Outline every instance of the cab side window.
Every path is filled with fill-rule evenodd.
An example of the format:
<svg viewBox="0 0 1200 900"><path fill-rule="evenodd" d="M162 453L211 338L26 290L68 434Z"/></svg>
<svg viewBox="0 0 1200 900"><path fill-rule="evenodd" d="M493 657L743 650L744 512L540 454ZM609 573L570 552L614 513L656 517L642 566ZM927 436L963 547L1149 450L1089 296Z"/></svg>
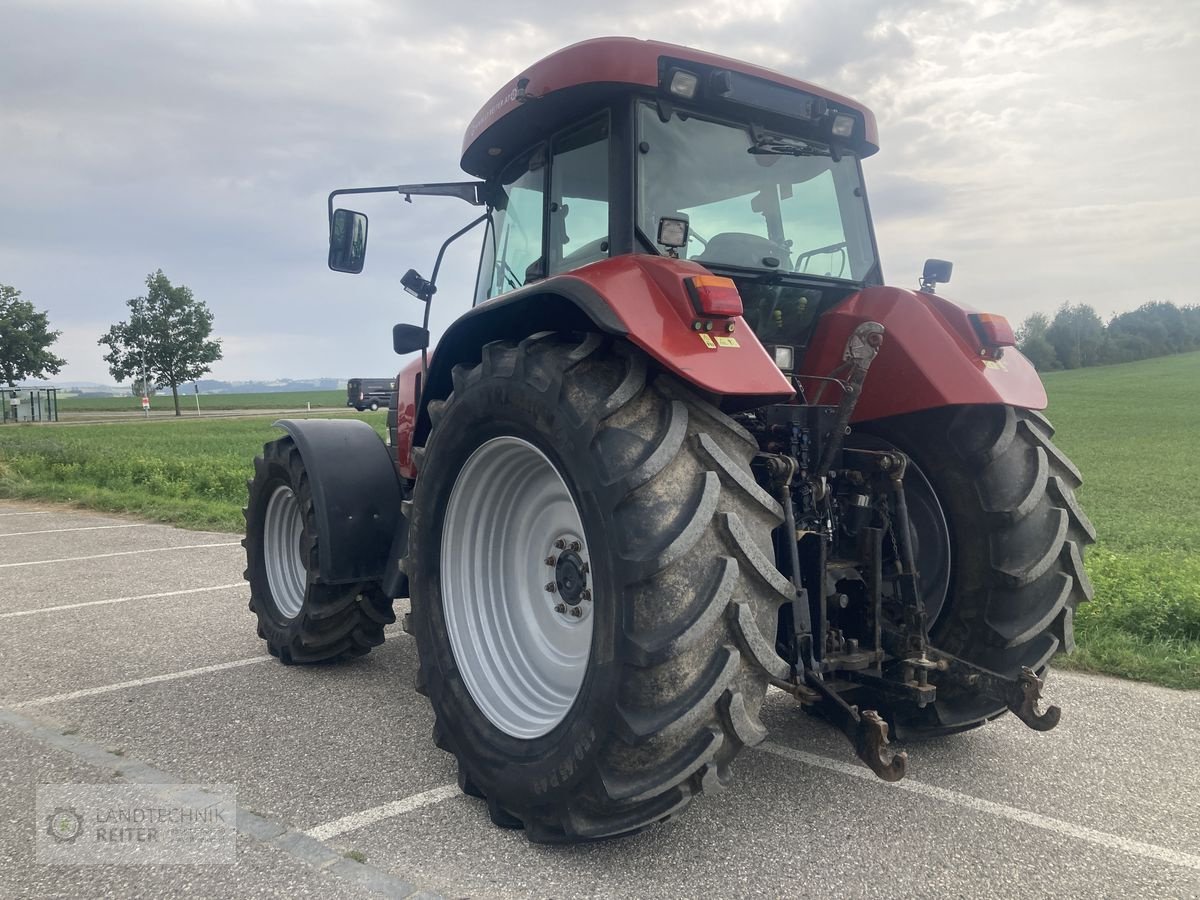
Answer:
<svg viewBox="0 0 1200 900"><path fill-rule="evenodd" d="M493 297L518 288L545 275L542 242L544 226L546 168L546 153L544 145L534 148L513 161L501 175L501 186L504 196L503 205L498 204L493 214L493 222L486 235L477 294L486 294L476 300Z"/></svg>
<svg viewBox="0 0 1200 900"><path fill-rule="evenodd" d="M609 195L609 119L607 112L555 137L551 145L551 189L549 209L548 249L549 259L548 275L579 267L608 257L609 245L608 199Z"/></svg>

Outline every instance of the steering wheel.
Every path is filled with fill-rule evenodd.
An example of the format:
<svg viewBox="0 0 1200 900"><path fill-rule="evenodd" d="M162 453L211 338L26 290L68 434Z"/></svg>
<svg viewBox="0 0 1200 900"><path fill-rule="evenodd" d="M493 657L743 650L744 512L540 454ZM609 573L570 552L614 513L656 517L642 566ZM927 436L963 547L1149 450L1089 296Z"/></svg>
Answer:
<svg viewBox="0 0 1200 900"><path fill-rule="evenodd" d="M841 265L836 274L831 271L823 274L828 276L841 278L846 271L848 264L848 243L844 241L803 252L797 256L792 272L814 274L809 272L804 266L814 257L828 254L839 253Z"/></svg>
<svg viewBox="0 0 1200 900"><path fill-rule="evenodd" d="M713 235L705 244L703 253L691 258L703 264L709 261L762 269L764 259L770 257L782 261L786 272L790 251L765 237L749 233L733 232L724 232Z"/></svg>

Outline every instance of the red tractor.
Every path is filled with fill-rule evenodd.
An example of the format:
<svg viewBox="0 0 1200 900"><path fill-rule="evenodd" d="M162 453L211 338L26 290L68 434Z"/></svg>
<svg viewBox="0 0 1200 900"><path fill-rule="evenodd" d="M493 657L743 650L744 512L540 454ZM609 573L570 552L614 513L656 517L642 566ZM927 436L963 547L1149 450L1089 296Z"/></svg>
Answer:
<svg viewBox="0 0 1200 900"><path fill-rule="evenodd" d="M753 65L672 45L613 37L576 44L533 64L487 102L466 131L461 165L476 181L337 190L329 198L331 269L356 273L364 266L367 217L333 205L339 195L373 192L456 197L483 211L444 245L428 281L411 269L401 283L425 304L424 326L396 325L394 350L421 356L399 373L387 445L362 421L292 420L256 461L246 514L250 604L270 652L289 664L362 654L383 640L395 598L412 598L404 624L420 655L416 687L433 705L435 743L457 758L461 789L486 801L492 820L541 841L576 841L634 832L678 812L699 792L728 783L734 757L766 736L758 714L769 685L780 688L847 735L859 758L885 780L903 777L907 756L886 749L888 731L905 739L958 733L1010 711L1038 731L1055 726L1059 709L1039 710L1040 677L1054 653L1071 647L1073 610L1091 595L1081 556L1095 534L1073 496L1081 475L1052 443L1044 389L1002 316L976 312L935 295L951 265L930 259L919 292L884 286L860 164L878 149L874 115L854 100ZM474 301L429 353L428 310L446 245L476 227L483 237Z"/></svg>

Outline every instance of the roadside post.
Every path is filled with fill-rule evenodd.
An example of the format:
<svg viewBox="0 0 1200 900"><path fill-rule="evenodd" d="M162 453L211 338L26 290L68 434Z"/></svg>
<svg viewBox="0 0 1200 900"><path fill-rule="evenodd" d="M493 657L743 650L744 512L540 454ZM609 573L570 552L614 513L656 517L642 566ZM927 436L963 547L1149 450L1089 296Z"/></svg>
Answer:
<svg viewBox="0 0 1200 900"><path fill-rule="evenodd" d="M146 420L148 419L150 407L149 396L149 386L147 378L145 350L143 345L142 360L142 385L143 389L142 402L142 406Z"/></svg>
<svg viewBox="0 0 1200 900"><path fill-rule="evenodd" d="M198 418L201 414L199 400L199 389L198 382L194 382L194 391L196 406L197 414Z"/></svg>

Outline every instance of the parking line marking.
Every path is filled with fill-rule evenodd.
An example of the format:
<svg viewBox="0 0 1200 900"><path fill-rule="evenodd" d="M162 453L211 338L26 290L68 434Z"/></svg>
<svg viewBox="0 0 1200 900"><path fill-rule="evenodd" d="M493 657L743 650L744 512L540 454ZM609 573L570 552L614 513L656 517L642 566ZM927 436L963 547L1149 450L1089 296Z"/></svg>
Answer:
<svg viewBox="0 0 1200 900"><path fill-rule="evenodd" d="M19 709L67 701L121 690L129 688L193 677L204 674L236 668L269 661L274 658L270 656L257 656L249 658L182 671L96 687L8 704L9 709Z"/></svg>
<svg viewBox="0 0 1200 900"><path fill-rule="evenodd" d="M0 564L0 568L42 565L134 555L146 553L161 552L195 549L210 547L219 547L240 546L240 540L235 542L213 543L156 548L147 548L135 550L114 552L77 557L27 561Z"/></svg>
<svg viewBox="0 0 1200 900"><path fill-rule="evenodd" d="M245 586L246 582L240 581L235 583L214 586L164 592L75 603L28 610L0 613L0 619L28 616L37 614L55 612L132 601L164 598L237 588Z"/></svg>
<svg viewBox="0 0 1200 900"><path fill-rule="evenodd" d="M70 532L145 527L145 523L126 523L122 524L77 527L42 530L12 533L0 533L0 538L7 537L37 535Z"/></svg>
<svg viewBox="0 0 1200 900"><path fill-rule="evenodd" d="M423 807L433 805L461 794L460 788L455 783L438 787L395 801L348 815L309 829L306 833L310 836L319 840L325 840L375 824L386 819L401 815Z"/></svg>
<svg viewBox="0 0 1200 900"><path fill-rule="evenodd" d="M871 782L882 787L908 792L1084 841L1104 848L1182 867L1200 870L1200 857L1157 845L1125 838L1015 807L1008 806L907 778L891 783L881 781L868 768L849 764L768 741L758 745L755 749L791 760Z"/></svg>

